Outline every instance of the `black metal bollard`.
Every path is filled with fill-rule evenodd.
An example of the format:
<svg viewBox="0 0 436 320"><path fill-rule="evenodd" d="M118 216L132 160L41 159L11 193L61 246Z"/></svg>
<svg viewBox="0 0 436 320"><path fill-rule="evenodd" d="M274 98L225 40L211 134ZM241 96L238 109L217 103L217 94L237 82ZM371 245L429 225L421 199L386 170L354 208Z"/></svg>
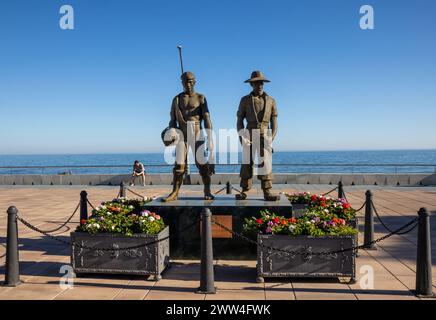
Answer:
<svg viewBox="0 0 436 320"><path fill-rule="evenodd" d="M428 210L425 208L421 208L418 213L419 216L418 227L417 260L416 265L416 289L415 293L418 297L427 298L434 298L435 294L433 293L432 280L432 263L431 244L430 221L430 216Z"/></svg>
<svg viewBox="0 0 436 320"><path fill-rule="evenodd" d="M80 196L80 225L81 225L85 224L82 222L85 221L88 219L88 214L87 203L88 205L87 196L87 192L85 191L81 191Z"/></svg>
<svg viewBox="0 0 436 320"><path fill-rule="evenodd" d="M4 286L14 287L20 284L19 263L18 238L18 234L17 217L18 211L16 207L12 206L7 209L8 216L7 237L6 260L6 264L5 279Z"/></svg>
<svg viewBox="0 0 436 320"><path fill-rule="evenodd" d="M365 216L364 237L364 244L367 244L373 241L374 241L374 217L372 203L373 193L369 190L367 190L365 194L366 195L365 208ZM365 249L372 250L377 250L374 243L365 246Z"/></svg>
<svg viewBox="0 0 436 320"><path fill-rule="evenodd" d="M201 244L201 265L200 282L200 286L196 292L200 294L212 294L216 293L216 288L214 285L214 277L213 254L212 237L211 222L211 218L212 214L209 208L205 208L202 212Z"/></svg>
<svg viewBox="0 0 436 320"><path fill-rule="evenodd" d="M124 182L121 182L120 185L119 197L121 198L125 198L126 196L126 186Z"/></svg>
<svg viewBox="0 0 436 320"><path fill-rule="evenodd" d="M345 198L344 190L343 189L343 185L342 181L339 181L338 184L338 198Z"/></svg>
<svg viewBox="0 0 436 320"><path fill-rule="evenodd" d="M229 181L228 183L227 181L226 186L226 194L232 194L232 187Z"/></svg>

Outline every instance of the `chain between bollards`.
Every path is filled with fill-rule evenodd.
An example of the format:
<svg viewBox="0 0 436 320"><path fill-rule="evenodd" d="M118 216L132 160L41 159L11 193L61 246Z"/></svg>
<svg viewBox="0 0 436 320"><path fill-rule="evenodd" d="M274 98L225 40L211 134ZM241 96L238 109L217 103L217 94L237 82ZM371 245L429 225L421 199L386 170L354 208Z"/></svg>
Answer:
<svg viewBox="0 0 436 320"><path fill-rule="evenodd" d="M278 252L278 255L289 256L303 255L307 254L307 250L303 248L298 251L294 251L277 248L258 243L258 242L228 228L217 221L213 220L212 222L221 228L227 231L236 237L253 244L272 251ZM353 251L357 252L358 249L366 249L367 246L380 242L393 236L417 222L418 218L415 218L396 230L382 237L372 241L372 243L367 243L360 245L344 249L331 251L311 252L312 255L324 255L324 256L337 254L349 251Z"/></svg>
<svg viewBox="0 0 436 320"><path fill-rule="evenodd" d="M18 211L16 207L12 206L7 209L8 216L7 235L6 260L5 280L3 286L14 287L20 284L19 260L18 239L18 234L17 217Z"/></svg>
<svg viewBox="0 0 436 320"><path fill-rule="evenodd" d="M146 198L146 197L138 193L137 193L129 188L126 188L126 190L137 196L141 197L145 202Z"/></svg>
<svg viewBox="0 0 436 320"><path fill-rule="evenodd" d="M57 237L45 232L34 226L24 219L17 214L17 220L19 221L29 229L44 235L48 237L53 240L69 246L74 245L76 248L97 251L103 251L108 252L128 250L137 249L150 246L174 237L179 234L183 233L193 226L198 224L199 220L197 220L186 226L177 232L167 237L142 244L133 246L117 248L112 248L114 247L109 248L93 247L82 245L61 239Z"/></svg>
<svg viewBox="0 0 436 320"><path fill-rule="evenodd" d="M232 190L235 188L230 184L229 180L226 184L227 185L214 193L214 194L218 194L225 190L226 190L226 194L232 194Z"/></svg>
<svg viewBox="0 0 436 320"><path fill-rule="evenodd" d="M214 285L214 277L213 254L212 235L211 224L211 220L212 214L209 208L204 208L202 212L201 225L201 261L200 286L195 293L202 294L216 294L216 288Z"/></svg>
<svg viewBox="0 0 436 320"><path fill-rule="evenodd" d="M335 191L339 188L337 187L334 188L327 192L322 194L324 196L326 196Z"/></svg>

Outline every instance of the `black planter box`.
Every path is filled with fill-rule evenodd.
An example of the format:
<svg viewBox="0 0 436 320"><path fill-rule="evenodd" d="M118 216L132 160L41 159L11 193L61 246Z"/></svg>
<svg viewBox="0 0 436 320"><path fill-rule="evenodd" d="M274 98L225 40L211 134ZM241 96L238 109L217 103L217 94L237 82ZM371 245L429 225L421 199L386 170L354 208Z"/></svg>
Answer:
<svg viewBox="0 0 436 320"><path fill-rule="evenodd" d="M168 226L156 235L140 234L135 234L132 236L127 236L107 233L91 234L83 232L72 232L71 235L72 246L71 257L72 266L76 274L89 273L121 274L138 275L154 275L155 280L161 279L161 274L169 262L169 239L164 240L147 246L145 244L166 238L169 234L169 228ZM137 246L144 244L144 246L134 249L106 251L98 250L100 248L125 248ZM78 246L84 246L94 248L96 250L81 248Z"/></svg>
<svg viewBox="0 0 436 320"><path fill-rule="evenodd" d="M257 249L257 264L258 282L263 282L265 277L282 277L341 278L351 278L350 282L355 282L355 251L350 251L327 255L319 255L313 254L319 252L330 252L354 247L356 242L356 236L327 236L321 237L301 236L293 237L286 235L259 235L257 240L258 244ZM293 255L262 247L261 245L284 250L301 252L302 254Z"/></svg>

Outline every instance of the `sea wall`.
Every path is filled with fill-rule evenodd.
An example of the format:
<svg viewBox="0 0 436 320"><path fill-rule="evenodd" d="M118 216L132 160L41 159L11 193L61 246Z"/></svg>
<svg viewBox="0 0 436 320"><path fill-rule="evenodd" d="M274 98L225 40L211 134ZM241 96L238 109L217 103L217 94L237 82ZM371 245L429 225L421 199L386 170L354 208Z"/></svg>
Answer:
<svg viewBox="0 0 436 320"><path fill-rule="evenodd" d="M425 186L436 185L436 174L368 174L358 174L294 173L278 173L274 175L274 183L279 184L337 184L340 180L345 185L365 185L404 186ZM122 181L127 182L130 180L130 175L110 175L86 174L84 175L0 175L0 185L119 185ZM172 174L164 173L166 174L147 174L146 179L146 185L170 185L172 182ZM229 182L234 185L239 185L239 175L235 173L224 173L220 174L215 174L212 178L212 184L225 184ZM190 175L191 184L201 184L201 177L197 174ZM260 183L259 179L254 179L253 183ZM140 179L136 178L136 183L140 184Z"/></svg>

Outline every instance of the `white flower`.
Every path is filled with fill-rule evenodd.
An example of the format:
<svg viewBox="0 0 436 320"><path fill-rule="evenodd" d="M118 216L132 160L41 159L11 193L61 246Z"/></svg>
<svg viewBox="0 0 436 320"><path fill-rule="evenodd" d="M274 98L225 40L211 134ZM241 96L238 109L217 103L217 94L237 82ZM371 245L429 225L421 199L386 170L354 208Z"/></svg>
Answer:
<svg viewBox="0 0 436 320"><path fill-rule="evenodd" d="M111 215L111 213L109 212L107 212L107 215Z"/></svg>
<svg viewBox="0 0 436 320"><path fill-rule="evenodd" d="M129 208L130 209L134 209L134 206L133 205L129 205L128 209Z"/></svg>
<svg viewBox="0 0 436 320"><path fill-rule="evenodd" d="M307 224L311 224L311 222L309 221L304 222Z"/></svg>
<svg viewBox="0 0 436 320"><path fill-rule="evenodd" d="M113 231L115 229L115 225L113 225L112 228Z"/></svg>
<svg viewBox="0 0 436 320"><path fill-rule="evenodd" d="M324 209L324 212L329 213L329 210L328 209Z"/></svg>
<svg viewBox="0 0 436 320"><path fill-rule="evenodd" d="M313 225L316 221L312 219L312 220L310 221Z"/></svg>
<svg viewBox="0 0 436 320"><path fill-rule="evenodd" d="M148 219L151 223L152 222L156 219L152 216L149 216Z"/></svg>
<svg viewBox="0 0 436 320"><path fill-rule="evenodd" d="M101 209L104 210L106 209L106 206L101 206Z"/></svg>
<svg viewBox="0 0 436 320"><path fill-rule="evenodd" d="M145 217L149 216L149 213L151 213L147 210L141 212L141 216L145 216Z"/></svg>
<svg viewBox="0 0 436 320"><path fill-rule="evenodd" d="M289 226L289 230L292 232L296 227L296 226L292 224Z"/></svg>

